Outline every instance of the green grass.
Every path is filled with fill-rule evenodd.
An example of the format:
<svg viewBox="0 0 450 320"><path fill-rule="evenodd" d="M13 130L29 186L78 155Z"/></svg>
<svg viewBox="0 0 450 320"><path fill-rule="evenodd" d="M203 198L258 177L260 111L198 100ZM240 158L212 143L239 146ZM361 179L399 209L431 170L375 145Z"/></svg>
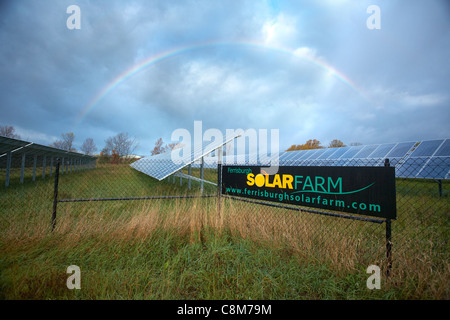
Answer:
<svg viewBox="0 0 450 320"><path fill-rule="evenodd" d="M363 277L339 277L325 265L317 266L305 263L283 249L266 248L252 242L223 235L219 237L215 234L206 234L206 243L192 242L187 238L175 237L170 233L160 233L144 241L117 241L113 244L99 245L99 238L87 239L70 250L61 247L60 243L61 239L51 239L12 257L15 262L7 265L2 263L2 298L37 299L243 299L350 299L360 298L362 294L369 299L372 295L376 297L378 292L366 291ZM82 282L81 290L68 290L65 285L67 277L65 273L67 266L74 264L81 266Z"/></svg>
<svg viewBox="0 0 450 320"><path fill-rule="evenodd" d="M220 212L215 198L162 200L59 203L56 229L51 233L53 178L0 188L0 299L449 299L449 256L448 243L449 229L448 184L444 184L444 196L439 198L436 182L397 180L398 220L393 222L393 270L389 279L382 275L382 290L369 290L366 286L368 265L375 264L386 270L384 225L321 216L227 200L222 203ZM193 182L193 188L188 190L186 183L159 182L124 165L103 165L95 169L61 176L59 192L60 199L122 197L198 194L198 182ZM75 264L81 268L81 290L68 290L66 268ZM218 173L212 170L205 174L206 179L213 181ZM211 194L217 192L214 186L205 185L205 192Z"/></svg>

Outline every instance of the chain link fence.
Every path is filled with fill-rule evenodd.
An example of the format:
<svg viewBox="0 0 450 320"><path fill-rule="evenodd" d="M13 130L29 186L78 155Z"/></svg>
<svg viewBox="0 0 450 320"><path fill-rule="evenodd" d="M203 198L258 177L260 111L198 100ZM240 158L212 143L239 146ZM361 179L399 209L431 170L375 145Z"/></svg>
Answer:
<svg viewBox="0 0 450 320"><path fill-rule="evenodd" d="M407 178L414 177L423 168L421 175L438 177L447 174L449 170L448 159L438 158L425 168L423 159L412 160L405 164L396 159L392 161L395 166L401 167L401 177L396 178L397 219L392 221L367 218L363 221L364 216L348 214L341 216L332 211L290 206L284 206L233 197L226 200L230 209L225 210L233 214L232 221L243 221L235 224L240 226L240 233L254 237L254 229L270 238L276 239L281 243L287 243L303 256L327 263L335 268L348 270L376 265L389 274L391 283L416 282L418 287L428 286L438 291L441 297L450 297L448 282L450 277L449 262L450 252L448 244L450 225L449 195L450 181L443 179ZM369 159L367 160L348 160L345 166L383 166L386 159ZM301 165L327 166L339 164L331 160L315 160ZM297 165L293 160L289 165Z"/></svg>
<svg viewBox="0 0 450 320"><path fill-rule="evenodd" d="M200 181L184 179L174 175L162 181L158 181L130 167L131 161L121 161L117 163L98 163L82 170L78 170L66 165L63 170L61 162L47 165L52 171L40 179L33 179L33 169L23 177L24 183L19 183L20 171L8 188L1 186L0 199L2 205L0 211L2 236L18 239L25 237L36 237L48 233L52 222L56 231L73 235L87 233L116 232L124 226L119 223L127 220L127 228L133 227L132 235L138 237L147 235L157 228L173 229L200 237L206 228L282 248L312 263L324 264L340 272L352 272L365 269L370 265L377 265L387 273L392 262L391 274L387 280L387 286L401 287L412 282L429 296L448 299L450 295L448 283L450 279L449 261L450 253L448 242L450 228L449 205L450 181L443 179L407 178L417 174L417 168L422 162L410 162L409 167L394 158L391 165L402 166L401 176L396 177L397 219L392 221L390 230L391 238L387 243L386 222L378 220L360 220L357 215L349 214L347 218L335 216L335 212L290 206L275 206L270 203L244 201L225 196L218 198L218 169L205 169L204 179L213 183L205 183L200 193ZM436 159L428 169L434 172L448 172L448 159ZM383 166L385 159L372 159L367 161L357 160L345 164L352 166ZM192 168L191 175L197 177L201 175L199 168ZM313 165L336 165L330 159ZM103 221L102 228L95 230L88 225L95 226L99 221ZM392 244L391 256L386 254ZM189 173L186 167L182 173ZM143 216L153 217L151 221ZM3 170L1 178L5 179Z"/></svg>

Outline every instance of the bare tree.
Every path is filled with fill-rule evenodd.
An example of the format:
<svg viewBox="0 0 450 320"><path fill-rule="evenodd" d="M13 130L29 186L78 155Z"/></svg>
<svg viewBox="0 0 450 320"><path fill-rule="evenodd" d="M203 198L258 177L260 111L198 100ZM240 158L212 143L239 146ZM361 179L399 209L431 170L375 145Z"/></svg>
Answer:
<svg viewBox="0 0 450 320"><path fill-rule="evenodd" d="M56 140L54 143L50 144L50 147L55 147L53 148L61 149L65 150L64 142L61 140Z"/></svg>
<svg viewBox="0 0 450 320"><path fill-rule="evenodd" d="M63 142L64 140L65 149L71 151L75 151L74 147L73 149L74 134L72 133L64 133L66 134L62 134Z"/></svg>
<svg viewBox="0 0 450 320"><path fill-rule="evenodd" d="M73 149L74 134L72 133L64 133L66 134L62 134L62 140L57 140L52 144L49 146L69 151L76 151L74 147Z"/></svg>
<svg viewBox="0 0 450 320"><path fill-rule="evenodd" d="M106 154L111 154L113 151L121 157L125 157L133 153L136 148L138 144L136 138L129 137L128 133L120 133L113 137L109 137L105 142L106 144L103 150Z"/></svg>
<svg viewBox="0 0 450 320"><path fill-rule="evenodd" d="M0 136L3 136L8 138L17 139L21 139L21 137L17 134L15 134L15 129L13 126L9 126L5 125L6 126L0 126Z"/></svg>
<svg viewBox="0 0 450 320"><path fill-rule="evenodd" d="M85 153L87 155L92 155L96 150L97 152L97 148L92 138L87 138L84 142L81 148L81 151Z"/></svg>

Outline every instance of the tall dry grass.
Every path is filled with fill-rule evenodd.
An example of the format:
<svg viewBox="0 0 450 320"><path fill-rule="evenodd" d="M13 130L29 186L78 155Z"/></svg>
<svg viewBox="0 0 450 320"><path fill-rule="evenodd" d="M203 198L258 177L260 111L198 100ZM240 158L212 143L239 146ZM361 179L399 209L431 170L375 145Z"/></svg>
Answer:
<svg viewBox="0 0 450 320"><path fill-rule="evenodd" d="M0 248L2 255L15 254L32 249L37 251L56 247L65 252L84 246L89 242L90 250L102 250L113 243L123 246L146 242L150 239L164 235L184 239L191 244L205 244L213 237L229 236L233 239L243 239L291 256L301 263L319 266L325 265L338 275L344 277L348 274L361 274L371 263L386 268L385 251L384 226L362 222L320 216L305 212L300 212L254 205L224 198L219 208L215 198L135 201L126 202L93 202L88 204L70 203L59 204L56 228L52 233L47 208L26 211L23 215L9 216L8 225L3 227L0 237ZM422 298L449 299L449 269L448 252L447 248L436 248L432 242L417 243L408 239L406 235L395 234L393 250L394 263L391 277L383 279L386 290L392 291L394 297L407 298ZM103 262L114 264L113 260Z"/></svg>

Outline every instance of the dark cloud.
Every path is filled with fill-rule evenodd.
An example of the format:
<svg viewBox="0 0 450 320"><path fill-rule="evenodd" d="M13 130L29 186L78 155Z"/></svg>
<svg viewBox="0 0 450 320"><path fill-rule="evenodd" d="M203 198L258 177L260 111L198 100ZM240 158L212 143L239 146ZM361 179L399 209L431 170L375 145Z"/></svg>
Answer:
<svg viewBox="0 0 450 320"><path fill-rule="evenodd" d="M265 1L76 1L44 0L0 2L0 93L1 123L15 126L27 136L36 137L39 143L50 143L63 132L74 131L79 148L86 137L92 137L100 150L107 138L120 132L127 132L141 141L138 153L148 153L159 136L168 142L173 130L180 128L192 129L194 120L202 120L204 129L211 128L225 129L250 128L280 129L281 144L283 148L315 138L325 143L337 138L347 142L377 143L449 137L448 87L449 79L450 24L448 5L443 1L396 1ZM147 58L179 48L192 47L151 65L116 85L80 120L80 116L98 94L131 68ZM81 7L81 30L69 30L66 26L66 8L74 3ZM371 3L381 7L381 30L370 30L366 28L367 8Z"/></svg>

